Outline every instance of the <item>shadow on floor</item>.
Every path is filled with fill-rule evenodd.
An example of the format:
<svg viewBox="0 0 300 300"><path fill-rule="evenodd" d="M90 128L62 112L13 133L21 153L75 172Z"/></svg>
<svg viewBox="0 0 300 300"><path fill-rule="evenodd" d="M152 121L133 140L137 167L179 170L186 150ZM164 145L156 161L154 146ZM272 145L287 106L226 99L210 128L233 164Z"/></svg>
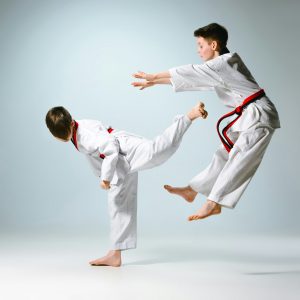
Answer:
<svg viewBox="0 0 300 300"><path fill-rule="evenodd" d="M282 253L278 255L256 254L245 253L220 249L207 249L203 250L186 248L180 249L176 251L172 250L168 251L165 249L157 249L147 255L147 258L130 262L124 264L124 266L135 265L150 265L159 264L191 262L198 263L211 262L248 264L273 265L281 266L289 264L292 265L300 264L300 254L296 256L286 255ZM272 274L272 272L266 272L250 272L244 274L251 275L268 275L268 273ZM285 271L288 273L293 272L295 273L300 272L300 270L293 270L291 271ZM273 274L282 273L280 272L274 272Z"/></svg>
<svg viewBox="0 0 300 300"><path fill-rule="evenodd" d="M263 275L274 275L291 274L300 274L300 270L288 270L286 271L279 271L263 272L254 272L242 273L245 275L252 275L256 276Z"/></svg>

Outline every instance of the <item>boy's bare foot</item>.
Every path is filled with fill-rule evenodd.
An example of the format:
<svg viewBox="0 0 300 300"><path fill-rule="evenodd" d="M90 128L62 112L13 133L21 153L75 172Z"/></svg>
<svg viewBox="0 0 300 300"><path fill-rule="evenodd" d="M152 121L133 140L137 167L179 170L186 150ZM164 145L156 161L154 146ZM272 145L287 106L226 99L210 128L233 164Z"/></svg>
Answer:
<svg viewBox="0 0 300 300"><path fill-rule="evenodd" d="M200 102L196 105L196 106L192 108L192 110L188 113L187 114L188 118L192 121L200 117L204 119L207 118L208 114L206 110L204 109L205 107L204 103Z"/></svg>
<svg viewBox="0 0 300 300"><path fill-rule="evenodd" d="M207 200L204 204L196 213L196 214L189 216L188 220L191 221L201 219L203 219L212 215L219 214L221 213L221 205L217 203L210 200Z"/></svg>
<svg viewBox="0 0 300 300"><path fill-rule="evenodd" d="M111 250L103 257L89 262L90 265L95 266L105 266L120 267L121 265L121 251L119 250Z"/></svg>
<svg viewBox="0 0 300 300"><path fill-rule="evenodd" d="M178 195L182 197L188 202L192 203L197 195L197 192L193 190L190 186L184 187L173 187L169 185L164 185L164 188L170 193Z"/></svg>

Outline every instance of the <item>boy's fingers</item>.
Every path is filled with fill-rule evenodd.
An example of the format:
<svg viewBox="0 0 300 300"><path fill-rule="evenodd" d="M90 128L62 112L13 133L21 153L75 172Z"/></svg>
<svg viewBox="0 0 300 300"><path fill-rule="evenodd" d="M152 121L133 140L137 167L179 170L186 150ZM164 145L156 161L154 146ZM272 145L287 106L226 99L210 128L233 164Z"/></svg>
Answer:
<svg viewBox="0 0 300 300"><path fill-rule="evenodd" d="M133 74L133 77L141 79L144 79L145 77L145 73L141 71L137 71L139 72Z"/></svg>
<svg viewBox="0 0 300 300"><path fill-rule="evenodd" d="M136 86L140 86L142 84L139 82L135 82L131 83L132 85L136 87Z"/></svg>

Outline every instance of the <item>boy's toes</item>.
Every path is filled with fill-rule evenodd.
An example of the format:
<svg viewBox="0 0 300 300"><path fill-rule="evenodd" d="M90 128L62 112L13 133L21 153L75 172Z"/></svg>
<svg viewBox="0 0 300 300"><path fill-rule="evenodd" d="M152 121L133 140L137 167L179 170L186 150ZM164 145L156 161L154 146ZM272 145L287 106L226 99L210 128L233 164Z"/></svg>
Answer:
<svg viewBox="0 0 300 300"><path fill-rule="evenodd" d="M164 185L164 189L167 189L165 190L170 191L172 187L168 185Z"/></svg>
<svg viewBox="0 0 300 300"><path fill-rule="evenodd" d="M194 215L192 215L188 217L188 221L190 221L194 220Z"/></svg>
<svg viewBox="0 0 300 300"><path fill-rule="evenodd" d="M191 221L200 219L202 218L198 215L192 215L188 217L188 220Z"/></svg>

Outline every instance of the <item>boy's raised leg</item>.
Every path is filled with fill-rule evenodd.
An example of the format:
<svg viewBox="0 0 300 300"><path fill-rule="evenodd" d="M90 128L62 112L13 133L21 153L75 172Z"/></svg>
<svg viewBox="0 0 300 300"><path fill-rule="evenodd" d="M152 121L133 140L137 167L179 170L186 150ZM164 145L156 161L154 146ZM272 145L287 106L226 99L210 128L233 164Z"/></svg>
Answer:
<svg viewBox="0 0 300 300"><path fill-rule="evenodd" d="M155 137L154 139L150 140L145 139L132 149L135 151L130 160L130 172L135 172L152 168L160 165L167 161L177 150L179 147L183 137L189 127L195 119L200 118L206 119L207 113L204 108L204 104L200 102L196 105L185 115L180 115L175 117L173 123L160 134Z"/></svg>

